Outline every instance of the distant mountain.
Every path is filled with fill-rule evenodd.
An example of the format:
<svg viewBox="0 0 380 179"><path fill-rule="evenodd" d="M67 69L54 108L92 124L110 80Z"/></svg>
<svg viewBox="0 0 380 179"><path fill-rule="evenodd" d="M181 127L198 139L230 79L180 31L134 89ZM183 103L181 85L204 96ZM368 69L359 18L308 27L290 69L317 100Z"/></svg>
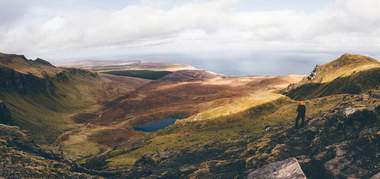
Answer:
<svg viewBox="0 0 380 179"><path fill-rule="evenodd" d="M102 61L98 60L90 61L80 61L74 64L67 64L63 66L69 67L71 66L73 67L90 70L92 71L120 76L134 77L139 78L150 80L156 80L160 79L165 76L174 72L180 71L193 70L197 70L197 69L189 65L176 64L172 64L156 62L142 62L137 60L135 61L115 61L111 60L107 61L107 60Z"/></svg>
<svg viewBox="0 0 380 179"><path fill-rule="evenodd" d="M148 62L137 60L124 60L126 61L120 60L89 60L85 61L81 61L73 62L73 64L63 64L60 66L67 67L72 67L90 70L98 72L124 71L133 70L140 70L161 71L170 71L170 72L182 70L192 70L197 69L189 65L175 64L164 63L156 62Z"/></svg>

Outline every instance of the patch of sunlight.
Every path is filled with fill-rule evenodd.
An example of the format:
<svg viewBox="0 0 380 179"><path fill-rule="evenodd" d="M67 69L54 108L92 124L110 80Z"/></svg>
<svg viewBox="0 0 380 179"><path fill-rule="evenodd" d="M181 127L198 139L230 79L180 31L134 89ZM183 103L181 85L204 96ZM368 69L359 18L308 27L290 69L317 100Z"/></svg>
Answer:
<svg viewBox="0 0 380 179"><path fill-rule="evenodd" d="M230 103L226 105L210 109L203 112L197 114L186 119L178 121L179 123L182 122L190 122L194 121L211 120L220 117L226 116L244 111L250 108L270 102L278 99L284 96L270 91L257 91L248 96L235 100Z"/></svg>

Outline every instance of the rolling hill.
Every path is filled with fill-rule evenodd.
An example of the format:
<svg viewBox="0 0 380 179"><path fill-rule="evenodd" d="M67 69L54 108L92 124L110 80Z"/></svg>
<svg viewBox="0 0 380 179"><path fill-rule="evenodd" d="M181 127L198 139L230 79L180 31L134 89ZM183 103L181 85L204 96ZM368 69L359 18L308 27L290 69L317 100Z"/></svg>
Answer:
<svg viewBox="0 0 380 179"><path fill-rule="evenodd" d="M363 92L367 92L372 89L377 88L380 84L380 63L372 58L360 55L345 54L330 63L316 67L311 74L300 83L295 85L290 86L286 93L289 96L296 99L302 99L309 98L326 96L334 94L344 94L342 93L358 94Z"/></svg>

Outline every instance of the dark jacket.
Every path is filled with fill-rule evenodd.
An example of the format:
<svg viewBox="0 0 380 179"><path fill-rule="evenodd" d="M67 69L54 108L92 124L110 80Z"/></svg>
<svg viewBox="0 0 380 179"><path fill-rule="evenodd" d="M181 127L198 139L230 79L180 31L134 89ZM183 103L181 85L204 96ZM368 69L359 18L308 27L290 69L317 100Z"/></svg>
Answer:
<svg viewBox="0 0 380 179"><path fill-rule="evenodd" d="M302 104L298 105L297 110L298 113L304 115L306 112L306 106L304 105L300 105Z"/></svg>

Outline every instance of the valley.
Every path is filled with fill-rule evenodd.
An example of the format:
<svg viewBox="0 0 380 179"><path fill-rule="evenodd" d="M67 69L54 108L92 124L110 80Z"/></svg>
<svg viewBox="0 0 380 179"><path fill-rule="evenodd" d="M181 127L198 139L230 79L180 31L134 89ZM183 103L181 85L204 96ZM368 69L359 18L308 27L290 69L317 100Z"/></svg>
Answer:
<svg viewBox="0 0 380 179"><path fill-rule="evenodd" d="M42 59L30 60L20 55L0 54L0 99L4 107L0 106L1 128L8 132L0 133L0 141L4 144L1 149L10 153L9 146L16 146L16 153L27 153L27 157L40 158L40 165L46 162L61 163L60 170L70 176L83 174L88 177L165 178L246 178L249 173L267 164L293 157L297 159L308 178L346 178L351 177L368 178L378 173L380 169L378 150L380 146L379 122L380 116L380 63L375 59L360 55L345 54L330 63L316 66L310 75L262 76L231 77L192 67L187 65L134 62L115 64L111 62L83 63L75 68L69 66L57 67ZM307 108L307 127L300 129L293 129L297 105L300 100L305 101ZM13 144L9 138L16 137L21 143ZM52 169L45 169L51 173L57 172ZM43 153L52 153L48 157ZM25 177L32 175L26 172ZM339 163L343 167L336 167Z"/></svg>

